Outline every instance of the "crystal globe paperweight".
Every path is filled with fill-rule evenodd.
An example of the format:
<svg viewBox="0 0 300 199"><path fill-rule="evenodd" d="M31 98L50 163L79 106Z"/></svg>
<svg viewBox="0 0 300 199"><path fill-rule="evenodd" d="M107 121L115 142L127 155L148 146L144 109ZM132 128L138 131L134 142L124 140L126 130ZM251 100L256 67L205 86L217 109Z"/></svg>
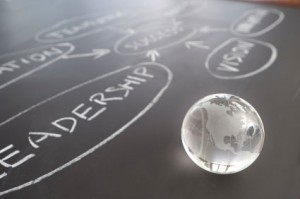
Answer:
<svg viewBox="0 0 300 199"><path fill-rule="evenodd" d="M200 167L210 172L218 174L230 174L238 172L245 169L253 163L259 155L262 149L265 135L262 121L256 110L247 102L239 97L228 94L214 94L203 98L194 104L188 111L183 122L181 135L184 148L190 158Z"/></svg>

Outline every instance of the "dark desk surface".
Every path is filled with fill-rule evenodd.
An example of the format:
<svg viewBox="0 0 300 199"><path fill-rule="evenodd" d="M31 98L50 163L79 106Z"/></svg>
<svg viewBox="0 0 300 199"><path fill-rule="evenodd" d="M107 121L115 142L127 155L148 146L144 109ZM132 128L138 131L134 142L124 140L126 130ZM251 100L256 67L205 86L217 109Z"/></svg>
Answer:
<svg viewBox="0 0 300 199"><path fill-rule="evenodd" d="M116 0L108 1L88 0L84 1L62 0L43 1L37 0L2 0L0 6L0 105L0 198L15 199L106 199L128 198L135 199L197 199L201 198L210 199L222 198L235 199L267 199L300 199L300 106L300 55L300 41L299 10L291 7L228 1L161 1ZM212 93L230 93L244 98L256 108L264 123L266 135L265 144L261 154L254 164L240 173L223 176L208 173L196 166L185 153L181 141L181 125L185 114L191 105L201 98Z"/></svg>

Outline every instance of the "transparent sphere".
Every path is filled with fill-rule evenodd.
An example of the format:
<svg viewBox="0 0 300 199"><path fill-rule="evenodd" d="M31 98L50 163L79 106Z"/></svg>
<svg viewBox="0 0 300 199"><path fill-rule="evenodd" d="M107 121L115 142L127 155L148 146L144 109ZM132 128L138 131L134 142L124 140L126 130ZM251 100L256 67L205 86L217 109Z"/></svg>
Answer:
<svg viewBox="0 0 300 199"><path fill-rule="evenodd" d="M265 134L263 124L256 110L247 102L239 97L228 94L214 94L203 98L200 100L190 108L185 117L182 126L182 140L185 150L191 159L200 167L210 172L220 174L230 174L238 172L250 166L256 159L259 155L263 146Z"/></svg>

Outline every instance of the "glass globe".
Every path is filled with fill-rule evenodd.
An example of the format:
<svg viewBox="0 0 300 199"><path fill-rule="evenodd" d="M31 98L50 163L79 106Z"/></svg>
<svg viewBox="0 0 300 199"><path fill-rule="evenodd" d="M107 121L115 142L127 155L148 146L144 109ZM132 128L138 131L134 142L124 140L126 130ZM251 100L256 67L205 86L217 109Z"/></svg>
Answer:
<svg viewBox="0 0 300 199"><path fill-rule="evenodd" d="M210 172L218 174L231 174L243 170L252 164L258 157L262 149L265 135L262 121L256 110L247 102L241 98L230 94L214 94L203 98L197 102L190 108L185 117L182 126L182 131L181 133L183 145L189 157L200 167Z"/></svg>

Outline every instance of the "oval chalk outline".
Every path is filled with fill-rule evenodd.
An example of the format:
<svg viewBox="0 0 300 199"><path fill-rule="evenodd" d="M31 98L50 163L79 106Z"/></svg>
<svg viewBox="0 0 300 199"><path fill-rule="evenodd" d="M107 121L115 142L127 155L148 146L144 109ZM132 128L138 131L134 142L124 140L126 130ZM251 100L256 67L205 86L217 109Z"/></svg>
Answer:
<svg viewBox="0 0 300 199"><path fill-rule="evenodd" d="M57 173L79 161L83 158L89 155L99 148L103 146L125 130L132 124L141 117L157 103L160 98L169 86L173 78L173 75L169 68L161 64L157 63L146 62L142 63L132 66L128 66L120 69L101 76L88 81L71 88L66 91L68 92L61 92L61 95L56 95L56 97L49 100L45 100L44 103L40 103L39 106L67 93L99 80L115 74L128 69L134 68L141 65L155 66L160 67L166 71L168 75L168 78L165 86L161 88L159 92L155 96L139 113L130 120L118 130L99 143L83 153L57 168L31 181L24 183L21 185L0 192L0 196L6 195L6 194L17 191L32 185L36 184L49 177ZM38 106L34 107L35 108Z"/></svg>
<svg viewBox="0 0 300 199"><path fill-rule="evenodd" d="M67 55L73 52L75 48L71 43L59 43L57 44L49 45L47 46L30 49L26 49L18 52L15 52L7 54L0 56L0 59L5 57L19 55L17 54L22 54L28 52L34 52L41 49L58 46L69 47L69 49L62 54L53 59L50 59L49 61L42 64L37 67L22 74L13 79L6 82L7 83L0 84L0 90L22 79L44 68L54 63L59 60L66 55Z"/></svg>
<svg viewBox="0 0 300 199"><path fill-rule="evenodd" d="M252 72L241 75L227 77L227 76L218 75L214 73L210 70L209 63L210 60L213 55L225 46L232 41L237 40L243 40L239 38L232 38L230 39L229 39L214 49L208 56L205 62L205 66L209 73L213 76L220 79L240 79L245 78L258 74L262 72L268 68L273 64L277 57L277 50L275 46L269 43L253 39L244 39L247 40L255 42L253 43L258 43L268 47L271 51L271 55L270 58L267 63L256 70L252 71Z"/></svg>
<svg viewBox="0 0 300 199"><path fill-rule="evenodd" d="M196 34L197 33L197 29L195 28L193 28L191 32L184 37L174 42L172 42L168 44L155 48L147 49L149 50L144 50L140 52L126 53L119 51L119 47L122 43L123 42L130 37L135 35L139 33L139 32L131 34L125 35L124 37L117 41L114 47L114 50L117 54L124 55L128 56L139 55L146 53L151 50L159 50L171 47L181 43L186 40L190 38Z"/></svg>
<svg viewBox="0 0 300 199"><path fill-rule="evenodd" d="M95 33L103 31L111 26L112 25L104 25L104 27L100 28L96 28L95 30L84 33L70 37L61 39L47 39L39 38L42 36L50 30L52 30L62 26L71 22L78 21L82 19L91 17L96 16L104 16L98 13L94 13L92 14L83 15L67 19L63 20L60 21L49 27L43 29L37 33L36 34L34 37L34 38L37 42L46 43L52 43L70 41L75 40L80 38L88 36ZM133 16L135 16L136 15L129 11L116 11L116 13L121 12L119 13L124 13Z"/></svg>
<svg viewBox="0 0 300 199"><path fill-rule="evenodd" d="M230 25L230 31L234 34L238 36L253 37L262 35L273 29L282 22L285 17L285 14L281 11L276 9L257 8L249 10L244 13L238 18ZM248 34L243 34L236 31L235 32L234 26L244 17L248 15L255 10L257 10L258 9L264 9L271 12L275 13L278 15L278 19L268 26L261 30L260 31Z"/></svg>

